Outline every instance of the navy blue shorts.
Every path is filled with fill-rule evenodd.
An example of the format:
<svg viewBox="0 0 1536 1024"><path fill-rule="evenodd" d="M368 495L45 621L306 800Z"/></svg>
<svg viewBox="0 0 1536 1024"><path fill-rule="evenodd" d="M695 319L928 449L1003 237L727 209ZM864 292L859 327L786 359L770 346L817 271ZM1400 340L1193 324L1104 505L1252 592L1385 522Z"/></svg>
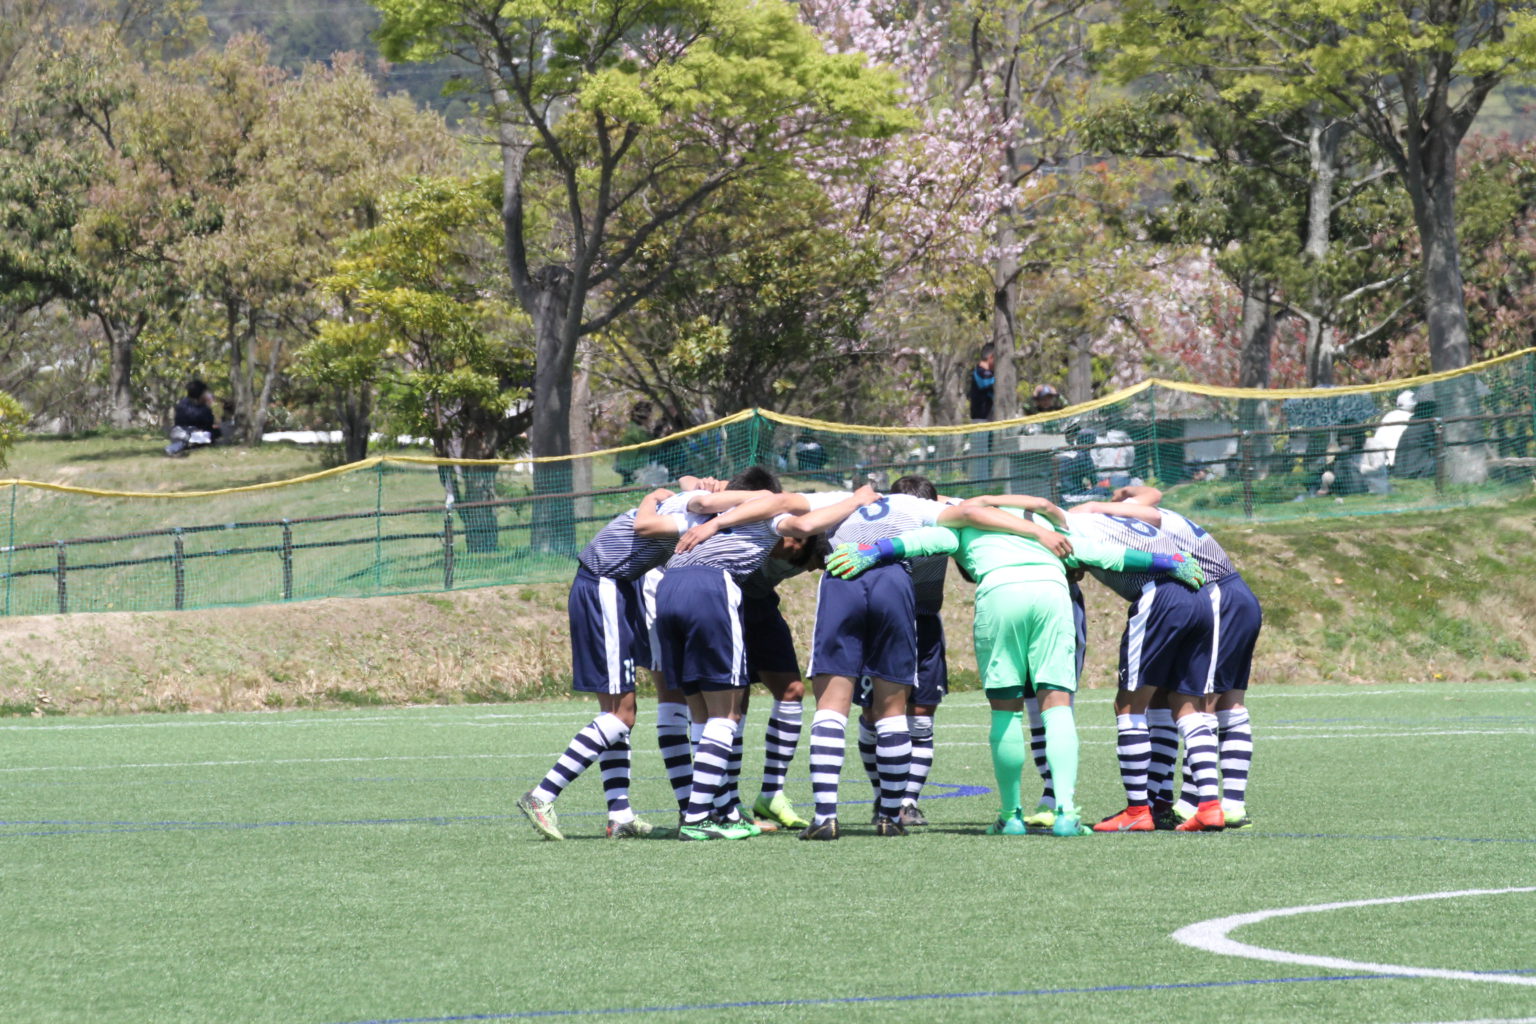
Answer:
<svg viewBox="0 0 1536 1024"><path fill-rule="evenodd" d="M1075 662L1077 679L1080 683L1085 663L1087 638L1087 617L1084 596L1077 582L1069 581L1069 594L1072 605L1075 637Z"/></svg>
<svg viewBox="0 0 1536 1024"><path fill-rule="evenodd" d="M903 566L880 566L848 581L825 573L819 585L809 673L813 675L836 675L858 679L865 675L908 686L916 684L917 656L915 602L910 575Z"/></svg>
<svg viewBox="0 0 1536 1024"><path fill-rule="evenodd" d="M745 641L750 680L760 681L760 672L769 672L799 675L799 665L790 628L779 609L779 598L775 595L770 599L744 597L742 603Z"/></svg>
<svg viewBox="0 0 1536 1024"><path fill-rule="evenodd" d="M572 583L568 599L568 610L573 666L573 689L582 692L617 694L634 692L636 665L649 665L650 650L638 582L598 577L585 567L580 566Z"/></svg>
<svg viewBox="0 0 1536 1024"><path fill-rule="evenodd" d="M1192 696L1206 695L1212 692L1213 591L1192 592L1181 584L1170 581L1148 584L1139 599L1130 604L1127 623L1120 645L1119 685L1122 690L1134 691L1148 686Z"/></svg>
<svg viewBox="0 0 1536 1024"><path fill-rule="evenodd" d="M1213 646L1214 668L1213 692L1218 694L1234 690L1247 690L1253 653L1262 623L1262 612L1257 598L1242 578L1235 573L1205 588L1220 596L1217 604Z"/></svg>
<svg viewBox="0 0 1536 1024"><path fill-rule="evenodd" d="M657 586L655 630L661 668L669 684L692 696L702 691L745 687L748 683L740 588L723 569L704 566L687 566L668 569Z"/></svg>
<svg viewBox="0 0 1536 1024"><path fill-rule="evenodd" d="M917 656L917 682L911 699L914 704L922 706L938 706L947 694L948 682L944 631L941 617L938 612L919 612L916 617Z"/></svg>

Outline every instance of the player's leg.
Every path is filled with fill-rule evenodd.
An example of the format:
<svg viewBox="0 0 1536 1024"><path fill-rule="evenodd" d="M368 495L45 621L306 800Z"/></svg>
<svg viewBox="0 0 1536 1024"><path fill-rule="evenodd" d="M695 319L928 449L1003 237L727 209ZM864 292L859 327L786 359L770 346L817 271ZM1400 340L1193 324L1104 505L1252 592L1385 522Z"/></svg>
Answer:
<svg viewBox="0 0 1536 1024"><path fill-rule="evenodd" d="M704 681L701 685L701 695L708 715L694 757L693 783L688 806L679 829L679 839L688 840L744 838L756 832L740 822L723 822L714 816L718 796L727 772L740 709L743 687Z"/></svg>
<svg viewBox="0 0 1536 1024"><path fill-rule="evenodd" d="M840 838L837 809L841 770L845 756L848 715L852 702L855 681L864 674L864 633L862 624L868 607L869 576L880 574L879 568L856 580L843 580L825 573L818 586L810 666L816 708L811 722L810 769L815 808L810 827L801 832L802 840L834 840Z"/></svg>
<svg viewBox="0 0 1536 1024"><path fill-rule="evenodd" d="M810 772L815 808L811 825L801 833L801 839L832 840L840 838L837 810L840 775L845 756L847 720L856 680L846 675L813 675L813 691L816 701L816 710L813 716L810 743Z"/></svg>
<svg viewBox="0 0 1536 1024"><path fill-rule="evenodd" d="M598 696L603 712L615 715L628 727L624 736L601 752L598 759L608 811L606 837L616 839L648 837L654 832L653 826L636 815L630 803L629 794L632 767L629 731L633 729L637 713L636 694L632 691L624 694Z"/></svg>
<svg viewBox="0 0 1536 1024"><path fill-rule="evenodd" d="M572 585L567 605L573 656L573 689L602 697L629 694L628 722L606 707L575 735L541 782L518 798L517 805L537 831L547 839L564 839L553 806L558 796L608 748L626 741L634 719L634 661L631 653L634 641L633 589L616 580L598 577L581 566Z"/></svg>
<svg viewBox="0 0 1536 1024"><path fill-rule="evenodd" d="M692 756L691 717L685 693L667 679L661 667L660 646L656 630L656 591L665 573L658 569L647 573L641 578L640 587L647 631L652 653L650 664L657 702L656 728L658 745L663 761L663 765L680 811L685 807L691 786Z"/></svg>
<svg viewBox="0 0 1536 1024"><path fill-rule="evenodd" d="M1020 835L1026 832L1021 810L1022 773L1026 758L1026 746L1023 725L1023 686L1005 686L989 687L986 692L991 710L988 739L999 800L999 812L995 822L986 829L989 835Z"/></svg>
<svg viewBox="0 0 1536 1024"><path fill-rule="evenodd" d="M1126 625L1120 642L1118 671L1119 685L1115 702L1117 738L1116 753L1127 802L1126 809L1094 825L1096 831L1153 831L1155 826L1148 795L1148 779L1152 761L1152 738L1146 713L1159 684L1183 672L1188 640L1183 639L1193 612L1188 589L1172 582L1146 589L1128 608Z"/></svg>
<svg viewBox="0 0 1536 1024"><path fill-rule="evenodd" d="M1031 694L1026 697L1024 710L1028 720L1031 754L1042 783L1042 792L1034 811L1024 816L1023 820L1028 828L1035 831L1047 832L1052 829L1055 819L1056 797L1045 748L1045 733L1038 698ZM1067 577L1074 631L1074 661L1075 677L1080 685L1086 659L1087 619L1085 600L1079 584L1085 573L1079 569L1068 572Z"/></svg>
<svg viewBox="0 0 1536 1024"><path fill-rule="evenodd" d="M904 826L927 825L927 820L918 806L918 801L930 775L934 760L934 740L933 717L948 690L947 661L942 620L937 613L920 613L917 617L918 671L917 681L908 710L908 724L912 747L911 763L907 787L902 803L900 821Z"/></svg>
<svg viewBox="0 0 1536 1024"><path fill-rule="evenodd" d="M875 718L876 744L875 756L878 776L877 816L875 820L876 835L890 837L904 835L906 830L898 821L906 793L912 752L907 712L912 687L878 677L873 680L871 695L870 712Z"/></svg>
<svg viewBox="0 0 1536 1024"><path fill-rule="evenodd" d="M1246 797L1253 751L1252 723L1245 699L1251 671L1252 658L1262 623L1262 612L1258 601L1241 577L1234 575L1221 580L1221 601L1218 611L1219 632L1215 646L1215 696L1214 705L1222 782L1222 805L1227 827L1233 829L1250 827L1252 823L1246 811Z"/></svg>
<svg viewBox="0 0 1536 1024"><path fill-rule="evenodd" d="M796 751L803 726L803 701L806 689L797 665L789 670L758 669L758 677L774 699L766 727L763 778L761 790L752 810L759 819L774 821L785 828L801 829L810 823L797 812L784 789L788 768ZM792 645L787 656L793 661Z"/></svg>

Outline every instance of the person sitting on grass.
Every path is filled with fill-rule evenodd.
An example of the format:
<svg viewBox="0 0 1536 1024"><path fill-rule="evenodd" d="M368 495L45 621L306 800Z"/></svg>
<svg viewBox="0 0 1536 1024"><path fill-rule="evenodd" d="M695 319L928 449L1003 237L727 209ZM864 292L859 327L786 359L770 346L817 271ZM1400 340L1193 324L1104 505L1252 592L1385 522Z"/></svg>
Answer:
<svg viewBox="0 0 1536 1024"><path fill-rule="evenodd" d="M199 379L193 379L188 384L185 397L179 400L174 409L170 443L165 447L165 454L170 457L183 457L193 448L215 444L222 436L213 409L214 398L207 384Z"/></svg>

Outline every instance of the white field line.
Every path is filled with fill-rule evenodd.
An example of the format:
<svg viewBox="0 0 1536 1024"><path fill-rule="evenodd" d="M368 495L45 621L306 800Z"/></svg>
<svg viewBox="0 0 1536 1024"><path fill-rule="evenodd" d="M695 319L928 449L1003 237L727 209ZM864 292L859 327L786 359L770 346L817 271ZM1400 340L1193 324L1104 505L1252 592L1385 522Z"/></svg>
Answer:
<svg viewBox="0 0 1536 1024"><path fill-rule="evenodd" d="M0 731L29 732L52 732L84 730L212 728L261 728L370 725L493 726L533 721L590 719L593 705L584 702L572 704L568 710L481 712L463 715L460 707L438 705L404 708L387 715L347 716L342 712L307 718L288 718L280 715L253 712L235 717L201 719L197 716L155 720L121 719L98 721L0 724ZM1272 687L1257 691L1261 706L1284 700L1345 699L1366 696L1424 695L1424 687L1365 690L1341 689L1336 692L1300 693ZM1536 682L1526 686L1484 687L1464 687L1456 692L1470 696L1488 694L1536 694ZM953 708L985 707L984 695L976 690L950 696L946 706ZM1090 707L1110 704L1114 696L1107 691L1091 691L1078 697L1075 704ZM420 718L447 714L447 720L421 722Z"/></svg>
<svg viewBox="0 0 1536 1024"><path fill-rule="evenodd" d="M1209 952L1270 962L1301 965L1347 971L1402 976L1488 982L1536 987L1536 976L1440 969L1377 963L1295 953L1238 942L1230 938L1229 933L1237 928L1271 919L1359 907L1402 904L1430 900L1536 892L1536 886L1496 889L1476 889L1279 908L1234 915L1191 924L1174 932L1171 937L1179 943Z"/></svg>
<svg viewBox="0 0 1536 1024"><path fill-rule="evenodd" d="M309 758L262 758L82 765L38 765L0 766L0 775L49 772L74 772L221 767L382 763L416 761L499 760L531 758L551 760L560 755L559 749L541 752L473 753L426 755L388 755ZM1261 738L1261 742L1275 742L1285 740L1355 740L1363 738L1416 738L1430 736L1458 736L1487 737L1536 734L1536 728L1512 728L1500 730L1430 731L1414 730L1371 734L1367 735L1322 733ZM934 746L946 749L989 748L988 741L940 740ZM1113 726L1079 726L1079 732L1113 732ZM639 760L658 755L657 751L641 748L634 753ZM1088 739L1091 745L1108 745L1110 739Z"/></svg>

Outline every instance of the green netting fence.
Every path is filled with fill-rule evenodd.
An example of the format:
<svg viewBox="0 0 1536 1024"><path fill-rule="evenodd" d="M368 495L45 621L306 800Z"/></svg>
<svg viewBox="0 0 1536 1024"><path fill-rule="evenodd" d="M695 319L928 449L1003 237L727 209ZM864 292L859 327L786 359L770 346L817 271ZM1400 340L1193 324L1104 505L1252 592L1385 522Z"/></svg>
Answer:
<svg viewBox="0 0 1536 1024"><path fill-rule="evenodd" d="M167 610L446 590L570 579L573 555L600 526L648 491L687 474L725 477L756 462L777 470L787 490L841 489L918 472L956 496L1007 491L1049 496L1063 504L1105 496L1122 483L1143 481L1165 489L1168 503L1205 522L1260 521L1446 508L1496 500L1530 490L1536 461L1536 352L1534 348L1459 371L1373 385L1314 390L1243 390L1154 381L1058 412L980 425L923 428L848 426L751 410L641 445L550 461L465 462L411 457L377 458L291 480L205 492L155 493L107 492L20 480L0 481L0 611L7 615L124 610ZM592 483L578 492L570 485L584 461Z"/></svg>

